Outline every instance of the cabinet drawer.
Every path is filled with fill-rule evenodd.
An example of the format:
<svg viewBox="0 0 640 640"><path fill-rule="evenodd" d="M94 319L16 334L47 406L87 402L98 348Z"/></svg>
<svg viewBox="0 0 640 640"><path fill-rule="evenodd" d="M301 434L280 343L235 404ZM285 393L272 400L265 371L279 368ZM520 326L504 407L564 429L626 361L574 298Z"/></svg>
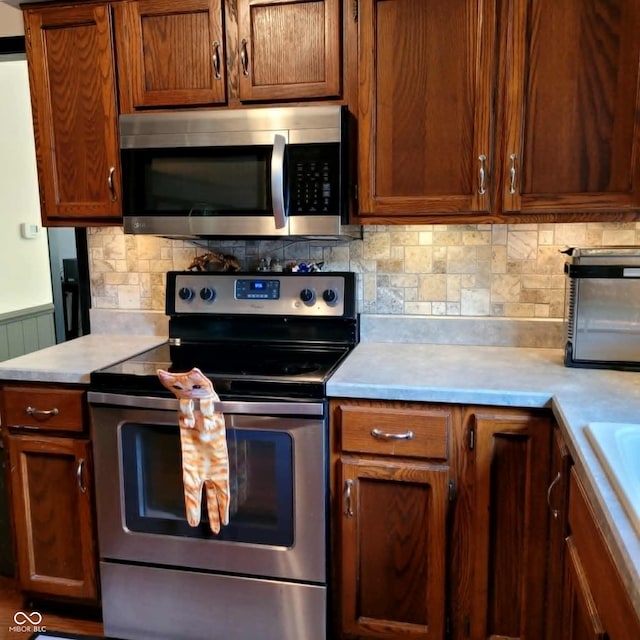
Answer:
<svg viewBox="0 0 640 640"><path fill-rule="evenodd" d="M343 451L388 455L443 459L448 458L448 427L450 419L450 412L438 410L415 410L399 408L352 406L345 405L339 408L341 424L341 446Z"/></svg>
<svg viewBox="0 0 640 640"><path fill-rule="evenodd" d="M82 432L84 428L83 411L83 403L84 391L72 389L43 389L32 387L15 387L4 389L4 412L6 427L28 427L56 431Z"/></svg>

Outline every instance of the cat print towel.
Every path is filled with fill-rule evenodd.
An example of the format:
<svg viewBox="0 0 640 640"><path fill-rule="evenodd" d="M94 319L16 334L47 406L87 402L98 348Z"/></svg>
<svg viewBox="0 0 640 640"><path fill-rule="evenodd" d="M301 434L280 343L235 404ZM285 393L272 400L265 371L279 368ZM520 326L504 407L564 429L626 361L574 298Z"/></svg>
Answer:
<svg viewBox="0 0 640 640"><path fill-rule="evenodd" d="M220 401L210 380L196 367L185 373L173 373L158 369L157 374L161 383L179 399L179 420L186 516L189 525L194 527L199 525L201 517L201 501L203 484L205 489L209 521L212 531L217 534L221 526L229 524L229 505L230 501L229 478L229 463L224 415L220 412L214 410L214 403Z"/></svg>

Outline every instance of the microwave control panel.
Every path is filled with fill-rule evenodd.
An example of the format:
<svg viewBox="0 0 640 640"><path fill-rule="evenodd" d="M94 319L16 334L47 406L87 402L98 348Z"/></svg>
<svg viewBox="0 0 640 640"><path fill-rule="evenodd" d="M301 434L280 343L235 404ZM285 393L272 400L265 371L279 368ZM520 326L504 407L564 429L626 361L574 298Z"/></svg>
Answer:
<svg viewBox="0 0 640 640"><path fill-rule="evenodd" d="M336 143L319 143L307 145L291 145L288 150L289 192L289 215L304 214L330 215L340 213L340 146Z"/></svg>

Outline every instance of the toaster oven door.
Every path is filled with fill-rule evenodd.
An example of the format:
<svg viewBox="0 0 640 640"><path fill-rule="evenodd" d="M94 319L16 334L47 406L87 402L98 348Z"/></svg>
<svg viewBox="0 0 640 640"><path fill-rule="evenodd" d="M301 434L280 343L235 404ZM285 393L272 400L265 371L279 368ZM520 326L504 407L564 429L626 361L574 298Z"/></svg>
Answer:
<svg viewBox="0 0 640 640"><path fill-rule="evenodd" d="M565 362L568 366L598 367L640 370L640 269L621 266L609 266L601 268L590 266L583 271L575 270L570 275L570 287L568 329Z"/></svg>

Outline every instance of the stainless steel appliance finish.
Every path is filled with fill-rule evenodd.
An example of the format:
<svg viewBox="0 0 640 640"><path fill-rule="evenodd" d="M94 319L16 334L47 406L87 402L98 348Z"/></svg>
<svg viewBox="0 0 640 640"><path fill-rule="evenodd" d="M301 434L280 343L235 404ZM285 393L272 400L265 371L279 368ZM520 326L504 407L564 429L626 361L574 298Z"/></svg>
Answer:
<svg viewBox="0 0 640 640"><path fill-rule="evenodd" d="M324 394L326 380L359 339L353 273L315 273L307 274L171 272L167 276L167 313L170 317L168 343L92 374L89 401L92 420L104 633L128 640L205 640L258 637L262 640L327 640L329 564L328 559L328 404ZM196 365L212 380L221 400L215 407L225 415L231 484L230 522L217 534L211 533L204 510L200 526L190 528L184 516L178 423L178 402L157 380L156 369L187 370Z"/></svg>
<svg viewBox="0 0 640 640"><path fill-rule="evenodd" d="M571 258L564 267L568 277L567 318L567 338L565 350L565 365L580 367L640 370L640 247L621 247L581 248L569 250Z"/></svg>
<svg viewBox="0 0 640 640"><path fill-rule="evenodd" d="M346 133L347 112L343 106L304 106L293 107L133 114L120 116L120 142L122 153L123 177L124 228L126 233L162 235L176 237L267 236L331 237L360 234L352 228L342 226L348 223Z"/></svg>

